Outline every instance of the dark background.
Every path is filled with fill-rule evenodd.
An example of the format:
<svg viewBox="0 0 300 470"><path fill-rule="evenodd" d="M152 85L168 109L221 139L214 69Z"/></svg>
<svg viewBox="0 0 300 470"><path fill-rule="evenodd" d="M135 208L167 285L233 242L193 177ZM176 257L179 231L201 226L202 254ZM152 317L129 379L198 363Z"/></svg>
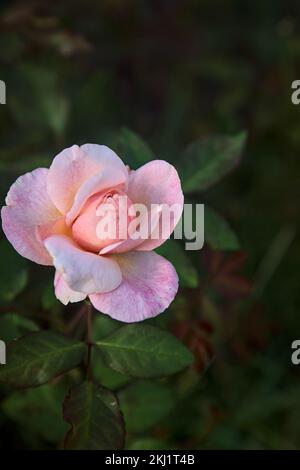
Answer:
<svg viewBox="0 0 300 470"><path fill-rule="evenodd" d="M1 2L0 77L7 84L7 104L0 107L0 182L1 204L10 185L17 176L38 166L47 166L58 151L70 145L91 142L113 145L116 134L125 126L140 135L159 157L182 167L182 150L192 141L210 134L233 134L245 128L248 137L242 161L233 173L209 190L197 195L197 201L208 203L227 219L239 238L239 252L216 251L209 248L187 254L199 275L198 288L183 287L173 307L159 322L163 322L195 351L198 366L180 376L162 383L139 383L126 389L118 377L101 374L110 385L124 395L124 412L127 417L127 448L176 448L300 449L300 368L291 364L291 342L300 337L299 286L300 247L298 242L300 181L300 108L291 103L291 82L300 78L300 2L273 0L145 1L123 0L75 0L61 2L23 1ZM0 411L1 445L11 448L57 448L66 427L60 417L60 389L54 398L45 387L38 391L22 393L3 390ZM22 293L7 294L7 276L21 275L8 266L3 250L0 261L2 278L1 314L18 313L44 327L64 328L62 321L71 318L74 306L63 309L51 296L51 272L28 263L27 283L20 281Z"/></svg>

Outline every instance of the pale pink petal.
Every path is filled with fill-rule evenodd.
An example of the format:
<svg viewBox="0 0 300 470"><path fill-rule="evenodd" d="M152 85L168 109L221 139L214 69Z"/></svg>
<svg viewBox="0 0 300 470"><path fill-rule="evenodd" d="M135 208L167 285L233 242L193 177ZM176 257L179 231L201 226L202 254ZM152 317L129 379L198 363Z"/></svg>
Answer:
<svg viewBox="0 0 300 470"><path fill-rule="evenodd" d="M113 244L101 250L100 254L115 253L123 253L131 250L146 251L151 251L159 246L167 240L179 221L182 214L184 200L179 177L175 168L167 162L162 160L155 160L146 164L136 171L132 170L129 175L128 190L128 196L133 203L142 203L149 209L149 216L147 219L149 229L148 240L143 240L139 238L130 239ZM162 223L168 216L169 208L174 209L170 211L170 223L165 226L167 230L162 230ZM157 218L159 212L161 216Z"/></svg>
<svg viewBox="0 0 300 470"><path fill-rule="evenodd" d="M75 291L87 294L108 292L114 289L120 285L122 278L121 270L117 262L109 257L105 257L84 251L77 246L71 239L63 235L53 235L44 241L46 247L52 257L55 268L59 271L70 288Z"/></svg>
<svg viewBox="0 0 300 470"><path fill-rule="evenodd" d="M173 265L164 258L153 252L132 252L127 254L114 255L121 268L123 280L120 286L112 292L101 294L91 295L90 299L95 308L101 312L107 314L113 318L127 323L136 322L149 318L154 317L165 310L170 304L176 295L178 288L178 277Z"/></svg>
<svg viewBox="0 0 300 470"><path fill-rule="evenodd" d="M70 302L72 303L81 301L85 299L87 295L73 290L68 286L64 279L62 275L59 271L56 271L55 276L54 282L55 290L55 294L58 300L59 300L65 305L66 305Z"/></svg>
<svg viewBox="0 0 300 470"><path fill-rule="evenodd" d="M55 205L62 213L66 214L72 207L76 195L80 189L89 179L101 174L105 170L105 178L100 179L97 186L95 180L85 191L86 196L90 195L91 191L101 191L101 185L105 183L108 170L112 175L115 171L118 175L125 175L123 179L127 178L127 170L121 159L111 150L106 146L94 144L85 144L80 147L76 145L64 150L55 157L49 170L47 185L48 192Z"/></svg>
<svg viewBox="0 0 300 470"><path fill-rule="evenodd" d="M70 225L75 219L84 205L88 198L92 196L96 193L105 192L111 188L120 190L125 189L126 183L127 183L128 173L122 170L111 167L105 167L101 172L101 173L91 177L90 179L86 181L78 191L75 197L74 202L71 209L67 214L66 219L67 224Z"/></svg>
<svg viewBox="0 0 300 470"><path fill-rule="evenodd" d="M37 263L45 265L52 265L52 260L42 242L42 235L50 235L55 222L62 216L54 205L47 193L46 186L48 169L40 168L30 173L20 176L11 187L6 198L6 206L2 208L1 214L3 231L18 253L27 258Z"/></svg>
<svg viewBox="0 0 300 470"><path fill-rule="evenodd" d="M169 230L157 239L149 239L138 245L137 250L146 251L155 249L167 240L180 219L182 213L184 200L179 177L175 167L163 160L155 160L146 164L139 169L130 173L128 187L128 195L133 203L142 203L150 208L152 204L163 204L171 208L174 204L177 211L172 216Z"/></svg>

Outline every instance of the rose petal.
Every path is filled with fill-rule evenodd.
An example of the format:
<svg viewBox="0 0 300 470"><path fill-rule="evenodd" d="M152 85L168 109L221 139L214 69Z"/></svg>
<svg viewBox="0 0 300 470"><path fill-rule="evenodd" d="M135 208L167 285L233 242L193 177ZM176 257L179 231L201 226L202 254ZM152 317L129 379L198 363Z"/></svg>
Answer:
<svg viewBox="0 0 300 470"><path fill-rule="evenodd" d="M176 295L178 288L178 277L173 265L164 258L153 252L133 252L113 256L119 264L123 275L123 280L120 286L112 292L101 294L91 295L90 299L95 308L103 313L110 315L113 318L128 323L141 321L148 318L154 317L165 310L170 304Z"/></svg>
<svg viewBox="0 0 300 470"><path fill-rule="evenodd" d="M56 270L54 282L55 290L55 294L58 300L59 300L65 305L66 305L70 302L72 303L81 301L85 299L87 295L73 290L68 286L64 279L62 275L63 274Z"/></svg>
<svg viewBox="0 0 300 470"><path fill-rule="evenodd" d="M123 253L131 250L148 251L155 249L166 241L173 231L179 221L182 214L184 200L179 177L175 168L167 162L162 160L155 160L146 164L137 170L130 172L127 192L128 196L133 203L143 203L149 210L148 226L154 228L151 235L157 237L152 240L150 231L147 241L139 239L135 240L131 239L123 241L107 247L100 251L101 254L112 253ZM163 215L167 213L168 208L173 206L174 204L176 211L172 217L169 226L162 233L162 225ZM157 217L159 211L162 214L158 220ZM158 221L158 223L150 223L151 218L153 222ZM151 204L155 205L151 209Z"/></svg>
<svg viewBox="0 0 300 470"><path fill-rule="evenodd" d="M102 170L100 174L93 176L87 181L86 181L78 191L75 197L74 202L71 209L67 214L66 219L67 224L70 225L75 219L84 205L88 198L92 196L96 193L107 191L111 188L122 188L122 185L126 186L128 174L127 171L125 172L121 169L115 169L112 167L107 167Z"/></svg>
<svg viewBox="0 0 300 470"><path fill-rule="evenodd" d="M1 213L3 231L18 253L27 258L37 263L45 265L52 265L52 260L42 242L42 238L41 234L49 236L54 225L61 215L54 205L47 193L46 186L48 169L40 168L30 173L20 176L11 187L7 195L6 200L7 206L3 207Z"/></svg>
<svg viewBox="0 0 300 470"><path fill-rule="evenodd" d="M137 236L137 234L146 232L147 228L154 227L152 228L158 227L161 213L162 209L160 205L158 205L149 213L145 214L145 216L140 218L140 228L132 233L130 238L118 242L107 246L100 251L100 254L115 253L123 253L134 250L138 249L137 247L141 245L145 240L145 239ZM141 229L145 225L145 230ZM150 233L147 229L148 234Z"/></svg>
<svg viewBox="0 0 300 470"><path fill-rule="evenodd" d="M75 291L87 294L108 292L116 288L120 285L122 278L121 270L117 262L110 258L83 251L69 238L63 235L55 235L48 238L44 241L46 247L53 259L53 263L56 268L62 275L64 279L70 288Z"/></svg>
<svg viewBox="0 0 300 470"><path fill-rule="evenodd" d="M121 173L126 180L128 172L122 160L111 150L106 146L94 144L86 144L79 147L75 145L62 151L54 159L49 170L47 185L48 192L53 202L60 211L65 214L72 208L76 195L80 189L89 179L99 175L100 180L93 180L85 191L85 195L89 196L91 191L101 191L101 185L106 183L107 173L112 174L117 173L118 177ZM101 179L101 175L105 169L105 174Z"/></svg>
<svg viewBox="0 0 300 470"><path fill-rule="evenodd" d="M146 251L155 249L167 240L179 221L182 214L184 199L178 174L175 168L167 162L162 160L155 160L146 164L137 170L130 173L128 185L128 195L133 202L143 203L149 208L154 204L166 205L170 207L175 203L177 206L176 215L172 217L169 230L157 239L149 239L144 241L136 248L137 250Z"/></svg>

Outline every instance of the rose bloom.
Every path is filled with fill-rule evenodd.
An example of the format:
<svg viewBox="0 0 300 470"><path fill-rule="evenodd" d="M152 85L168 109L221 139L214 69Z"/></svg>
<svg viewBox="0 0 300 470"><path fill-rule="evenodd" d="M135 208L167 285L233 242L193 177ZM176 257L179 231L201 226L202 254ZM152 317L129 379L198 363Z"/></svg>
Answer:
<svg viewBox="0 0 300 470"><path fill-rule="evenodd" d="M39 168L18 178L7 194L6 203L1 212L3 230L13 246L22 256L42 265L53 265L56 269L54 281L56 297L64 304L81 301L88 297L96 309L120 321L127 322L137 322L157 315L166 309L175 297L178 287L177 273L171 263L153 251L165 241L173 231L181 215L183 206L183 196L179 177L174 167L163 160L151 161L137 170L130 170L114 152L104 145L86 144L80 147L76 145L64 150L55 157L49 169ZM155 239L151 238L151 224L149 224L149 236L145 239L138 236L112 239L97 232L97 226L102 217L97 215L103 204L109 203L116 209L114 217L117 222L122 218L130 222L134 217L129 209L136 203L141 203L150 209L152 204L177 205L181 208L172 219L168 233ZM117 203L121 197L126 199L128 209L125 214L117 212L124 206Z"/></svg>

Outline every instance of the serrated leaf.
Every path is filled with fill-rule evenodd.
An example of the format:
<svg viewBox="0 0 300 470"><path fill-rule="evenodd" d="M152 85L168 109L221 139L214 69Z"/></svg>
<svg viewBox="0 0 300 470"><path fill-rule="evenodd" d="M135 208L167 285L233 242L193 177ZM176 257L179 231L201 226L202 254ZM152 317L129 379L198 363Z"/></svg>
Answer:
<svg viewBox="0 0 300 470"><path fill-rule="evenodd" d="M120 131L116 144L116 151L125 162L131 167L135 169L156 158L152 151L144 140L138 135L132 131L124 127Z"/></svg>
<svg viewBox="0 0 300 470"><path fill-rule="evenodd" d="M27 263L12 247L6 240L1 240L0 245L0 257L1 261L0 266L0 300L7 302L12 301L26 286L28 279Z"/></svg>
<svg viewBox="0 0 300 470"><path fill-rule="evenodd" d="M241 132L233 136L229 136L217 135L205 138L192 143L188 146L183 156L184 163L180 172L182 179L183 188L185 192L189 192L202 191L207 189L225 176L238 164L246 139L246 132Z"/></svg>
<svg viewBox="0 0 300 470"><path fill-rule="evenodd" d="M81 384L76 386L71 389L65 400L63 408L64 419L72 426L65 438L65 448L69 450L97 450L120 449L124 446L124 424L122 415L120 411L118 401L116 395L112 392L92 382L85 381Z"/></svg>
<svg viewBox="0 0 300 470"><path fill-rule="evenodd" d="M29 332L37 331L39 329L37 325L31 320L27 318L12 312L0 316L0 337L2 341L9 342L13 340L20 337Z"/></svg>
<svg viewBox="0 0 300 470"><path fill-rule="evenodd" d="M157 424L171 412L175 405L175 401L174 390L163 384L147 381L139 381L128 385L119 395L120 405L123 412L126 424L126 428L128 432L142 432L147 430Z"/></svg>
<svg viewBox="0 0 300 470"><path fill-rule="evenodd" d="M180 285L184 287L194 288L198 286L198 274L189 257L184 250L184 248L179 243L172 239L168 240L155 251L162 256L169 260L174 266L176 270L179 277Z"/></svg>
<svg viewBox="0 0 300 470"><path fill-rule="evenodd" d="M130 376L143 378L158 377L172 374L181 370L193 362L194 358L191 352L171 334L150 325L134 324L124 326L111 335L95 343L96 347L101 350L103 359L107 366L119 372Z"/></svg>
<svg viewBox="0 0 300 470"><path fill-rule="evenodd" d="M205 205L205 219L204 226L205 236L205 240L213 249L218 250L238 250L240 247L239 242L236 235L226 220L220 215L212 209Z"/></svg>
<svg viewBox="0 0 300 470"><path fill-rule="evenodd" d="M83 359L85 353L86 347L84 343L72 340L52 331L40 331L23 337L10 343L7 348L7 364L0 368L0 383L20 388L32 387L44 384L54 377L75 367L80 364Z"/></svg>

